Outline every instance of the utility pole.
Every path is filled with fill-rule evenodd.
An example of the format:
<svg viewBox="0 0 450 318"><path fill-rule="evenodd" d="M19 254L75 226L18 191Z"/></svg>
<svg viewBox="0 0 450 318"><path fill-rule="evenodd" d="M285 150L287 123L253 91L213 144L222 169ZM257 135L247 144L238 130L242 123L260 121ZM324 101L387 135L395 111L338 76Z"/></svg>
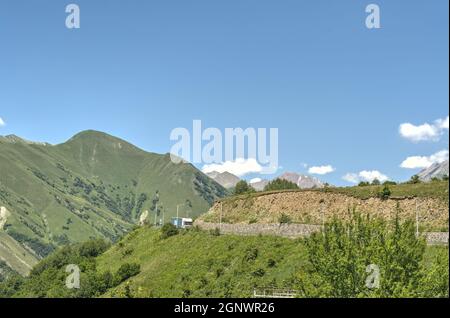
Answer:
<svg viewBox="0 0 450 318"><path fill-rule="evenodd" d="M419 212L417 198L416 199L416 236L418 239L419 235Z"/></svg>
<svg viewBox="0 0 450 318"><path fill-rule="evenodd" d="M219 222L219 229L221 233L222 231L222 222L223 206L223 202L221 201L220 213Z"/></svg>

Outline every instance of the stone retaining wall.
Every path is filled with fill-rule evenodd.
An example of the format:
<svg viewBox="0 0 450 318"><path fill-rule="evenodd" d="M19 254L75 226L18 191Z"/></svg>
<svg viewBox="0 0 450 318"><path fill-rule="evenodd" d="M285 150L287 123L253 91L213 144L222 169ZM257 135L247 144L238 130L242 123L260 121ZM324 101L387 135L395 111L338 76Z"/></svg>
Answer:
<svg viewBox="0 0 450 318"><path fill-rule="evenodd" d="M211 230L220 229L222 234L249 235L273 235L291 238L309 237L313 233L321 230L322 226L318 225L298 224L242 224L212 223L196 220L193 224L204 230ZM449 240L449 232L431 232L429 233L423 233L429 245L444 244L448 244Z"/></svg>

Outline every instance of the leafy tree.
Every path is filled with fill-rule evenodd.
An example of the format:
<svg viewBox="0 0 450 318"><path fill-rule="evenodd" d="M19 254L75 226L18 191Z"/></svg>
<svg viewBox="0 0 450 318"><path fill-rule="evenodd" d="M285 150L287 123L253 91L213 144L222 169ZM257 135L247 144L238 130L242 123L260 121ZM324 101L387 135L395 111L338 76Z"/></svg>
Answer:
<svg viewBox="0 0 450 318"><path fill-rule="evenodd" d="M419 176L417 175L413 175L415 176L412 176L409 182L409 183L414 184L420 183L421 182Z"/></svg>
<svg viewBox="0 0 450 318"><path fill-rule="evenodd" d="M424 253L426 244L424 239L415 237L414 223L410 220L401 224L397 216L394 221L388 223L381 219L372 219L368 216L364 216L353 211L349 222L336 219L326 225L322 233L316 233L306 240L306 244L309 255L310 267L305 275L299 277L299 285L303 295L307 297L412 297L417 296L422 280L421 261ZM373 282L369 279L376 269L379 270L379 286L367 284Z"/></svg>
<svg viewBox="0 0 450 318"><path fill-rule="evenodd" d="M358 186L361 187L368 186L371 184L368 182L362 181L360 182L359 182Z"/></svg>
<svg viewBox="0 0 450 318"><path fill-rule="evenodd" d="M382 183L376 178L372 181L372 185L379 185Z"/></svg>
<svg viewBox="0 0 450 318"><path fill-rule="evenodd" d="M248 193L252 193L256 191L244 180L242 180L238 182L235 187L234 194L237 195Z"/></svg>
<svg viewBox="0 0 450 318"><path fill-rule="evenodd" d="M299 189L298 185L294 183L284 179L282 179L278 178L270 182L265 186L264 191L269 191L284 190L295 189Z"/></svg>
<svg viewBox="0 0 450 318"><path fill-rule="evenodd" d="M383 185L391 186L396 185L397 185L397 182L388 180L384 182L383 181Z"/></svg>

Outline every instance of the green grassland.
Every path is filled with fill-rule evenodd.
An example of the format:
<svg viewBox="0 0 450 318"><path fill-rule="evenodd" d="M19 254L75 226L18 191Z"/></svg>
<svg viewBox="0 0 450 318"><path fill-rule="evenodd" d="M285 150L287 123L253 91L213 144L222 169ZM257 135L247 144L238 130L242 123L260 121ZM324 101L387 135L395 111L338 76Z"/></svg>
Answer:
<svg viewBox="0 0 450 318"><path fill-rule="evenodd" d="M25 279L13 280L8 284L0 284L0 297L137 297L141 298L156 297L182 298L191 297L252 297L254 289L278 288L298 291L300 297L303 286L300 277L311 279L310 272L311 264L306 241L301 239L295 240L272 236L252 236L240 237L232 235L220 235L195 229L186 230L167 238L162 238L161 231L151 227L145 226L132 231L110 248L101 243L89 243L71 247L64 247L39 263L34 269L30 277ZM431 291L429 295L434 296L433 288L437 286L448 293L448 287L443 280L449 280L440 274L448 263L437 266L436 259L448 260L448 247L428 246L421 262L425 273L431 277L424 281L428 286L418 286ZM65 287L66 272L64 267L68 264L78 264L82 270L80 290L70 290ZM312 290L321 291L319 285Z"/></svg>
<svg viewBox="0 0 450 318"><path fill-rule="evenodd" d="M28 244L40 258L52 251L54 247L69 243L85 241L92 238L102 238L112 241L116 241L132 228L143 211L148 210L152 219L156 211L153 199L159 191L159 207L167 220L176 214L176 205L189 201L192 207L180 211L184 214L190 212L191 217L206 212L215 200L228 194L225 189L207 177L190 164L184 163L176 165L172 163L169 156L145 152L124 141L100 132L86 131L75 136L65 143L54 146L46 144L36 144L27 142L16 137L0 137L0 206L6 207L11 213L3 230L11 237L22 244Z"/></svg>
<svg viewBox="0 0 450 318"><path fill-rule="evenodd" d="M137 263L141 265L141 272L130 280L109 291L103 296L110 297L116 297L123 294L123 290L128 284L134 297L252 297L254 287L292 287L292 280L307 262L307 254L301 240L291 240L279 237L261 236L246 237L232 236L214 236L209 233L200 231L188 231L176 236L161 240L159 231L147 228L141 228L129 235L104 254L98 258L98 270L103 271L110 270L115 271L125 263Z"/></svg>
<svg viewBox="0 0 450 318"><path fill-rule="evenodd" d="M406 183L401 183L388 186L391 192L391 197L396 198L409 198L413 197L426 198L432 198L439 199L445 202L449 203L449 182L441 180L442 181L422 182L414 184ZM383 185L369 185L367 186L339 187L328 187L317 189L296 189L254 192L232 196L221 199L229 202L231 201L268 195L276 193L291 192L304 192L315 191L327 193L334 193L343 194L361 199L377 198L380 192L383 188Z"/></svg>

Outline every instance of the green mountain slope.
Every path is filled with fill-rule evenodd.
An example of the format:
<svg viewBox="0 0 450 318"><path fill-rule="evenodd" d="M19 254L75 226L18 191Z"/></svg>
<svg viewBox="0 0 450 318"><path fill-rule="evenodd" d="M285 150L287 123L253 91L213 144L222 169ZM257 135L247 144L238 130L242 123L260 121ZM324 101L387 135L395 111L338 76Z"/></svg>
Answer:
<svg viewBox="0 0 450 318"><path fill-rule="evenodd" d="M152 221L156 213L154 198L159 193L159 219L164 215L166 220L175 215L177 205L190 202L191 208L185 206L179 211L195 216L207 211L215 199L226 195L226 190L203 174L190 164L184 163L176 165L171 162L169 155L162 155L146 152L120 139L95 131L85 131L75 136L65 143L53 146L48 144L28 142L15 136L0 137L0 205L10 212L2 230L11 238L30 249L40 258L46 255L56 246L74 242L86 241L91 238L105 238L111 241L116 241L135 224L143 211L148 210Z"/></svg>

